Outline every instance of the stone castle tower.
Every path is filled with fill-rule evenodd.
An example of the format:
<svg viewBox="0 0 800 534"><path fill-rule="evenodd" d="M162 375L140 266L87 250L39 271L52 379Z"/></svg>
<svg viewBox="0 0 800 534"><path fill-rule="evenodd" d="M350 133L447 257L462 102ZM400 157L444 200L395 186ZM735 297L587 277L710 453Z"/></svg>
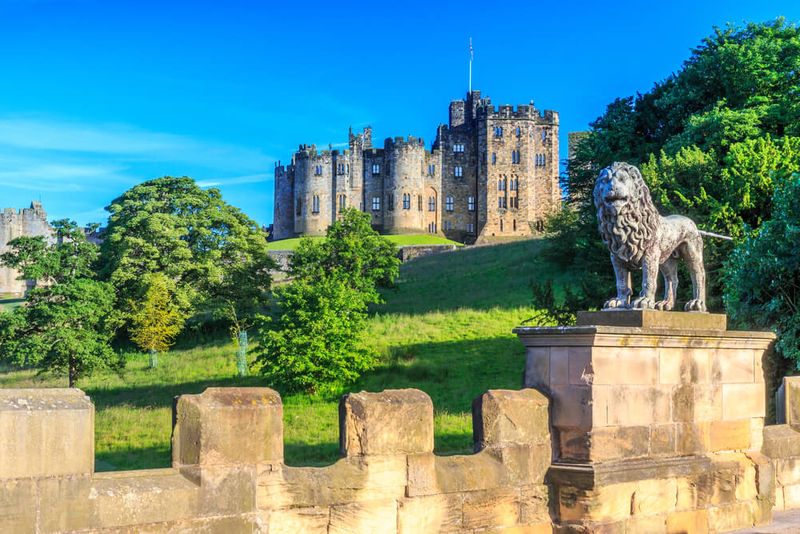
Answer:
<svg viewBox="0 0 800 534"><path fill-rule="evenodd" d="M46 236L50 238L53 234L53 230L47 220L47 215L40 202L33 201L28 209L17 210L10 208L4 209L0 215L0 253L6 252L8 243L14 239L23 236ZM16 280L19 275L17 271L4 267L0 267L0 294L23 295L28 289L34 285L33 281Z"/></svg>
<svg viewBox="0 0 800 534"><path fill-rule="evenodd" d="M481 98L480 91L471 91L464 99L450 102L449 125L440 125L430 152L421 138L386 138L383 148L373 148L371 127L356 135L350 132L348 150L317 150L316 146L301 145L289 165L277 164L275 170L275 192L274 239L281 239L303 235L321 235L345 207L353 207L372 214L373 227L384 233L432 233L463 242L489 241L494 237L526 236L542 229L545 216L560 208L558 126L558 112L538 110L532 105L494 107L489 98Z"/></svg>

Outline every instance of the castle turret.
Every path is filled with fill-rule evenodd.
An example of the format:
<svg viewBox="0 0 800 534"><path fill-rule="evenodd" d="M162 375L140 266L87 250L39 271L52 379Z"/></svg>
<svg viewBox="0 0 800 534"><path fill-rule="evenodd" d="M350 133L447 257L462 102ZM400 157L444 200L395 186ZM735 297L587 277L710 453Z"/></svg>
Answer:
<svg viewBox="0 0 800 534"><path fill-rule="evenodd" d="M295 236L294 227L293 205L294 193L294 170L293 165L282 165L279 161L275 167L274 173L275 183L274 208L274 215L272 235L272 239L276 240L289 238Z"/></svg>
<svg viewBox="0 0 800 534"><path fill-rule="evenodd" d="M401 137L386 140L384 148L385 156L388 169L384 184L384 197L385 207L383 230L388 233L408 233L419 232L423 227L424 212L420 198L425 186L424 176L427 172L426 165L426 152L423 139L410 136L406 140Z"/></svg>
<svg viewBox="0 0 800 534"><path fill-rule="evenodd" d="M33 201L28 209L17 210L10 208L5 208L0 216L0 253L6 252L8 248L8 243L19 237L28 236L44 236L49 239L53 238L54 232L47 220L47 215L40 202ZM35 281L18 280L19 273L12 269L0 266L0 294L8 294L21 295L35 285Z"/></svg>

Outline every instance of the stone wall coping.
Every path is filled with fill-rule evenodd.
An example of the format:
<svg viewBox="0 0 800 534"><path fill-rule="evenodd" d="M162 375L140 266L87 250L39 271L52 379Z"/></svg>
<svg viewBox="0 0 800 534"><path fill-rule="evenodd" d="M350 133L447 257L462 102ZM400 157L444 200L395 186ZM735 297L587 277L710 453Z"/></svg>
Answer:
<svg viewBox="0 0 800 534"><path fill-rule="evenodd" d="M525 346L643 346L648 347L669 346L679 346L688 342L695 346L720 346L730 343L734 344L744 342L758 348L765 348L776 339L776 335L772 332L726 330L728 331L702 330L691 330L679 331L668 329L594 325L584 326L532 327L521 326L513 329Z"/></svg>
<svg viewBox="0 0 800 534"><path fill-rule="evenodd" d="M694 455L690 456L666 458L661 459L651 458L632 460L624 460L601 463L579 463L553 462L548 472L548 477L551 481L583 489L592 489L613 484L652 479L678 478L708 471L712 460L707 456Z"/></svg>
<svg viewBox="0 0 800 534"><path fill-rule="evenodd" d="M24 388L22 389L0 389L0 411L29 411L70 410L83 410L92 409L92 404L89 398L83 391L73 388Z"/></svg>

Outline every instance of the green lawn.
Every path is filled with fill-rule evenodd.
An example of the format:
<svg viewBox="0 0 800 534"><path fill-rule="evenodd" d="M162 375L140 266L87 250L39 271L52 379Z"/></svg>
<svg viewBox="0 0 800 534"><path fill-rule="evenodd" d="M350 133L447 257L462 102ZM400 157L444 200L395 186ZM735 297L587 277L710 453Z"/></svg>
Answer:
<svg viewBox="0 0 800 534"><path fill-rule="evenodd" d="M0 312L12 309L21 305L25 299L17 297L13 295L5 294L0 294Z"/></svg>
<svg viewBox="0 0 800 534"><path fill-rule="evenodd" d="M347 390L351 391L414 387L429 393L435 404L435 450L444 454L469 452L472 446L470 405L473 399L488 388L520 388L524 360L523 349L510 329L537 314L529 305L531 278L552 276L535 262L539 243L533 240L489 247L468 248L452 254L425 257L403 264L398 288L385 292L387 304L375 308L364 342L376 348L382 356L381 365ZM207 386L269 386L259 377L235 378L234 348L224 339L195 348L174 351L160 357L160 368L147 370L147 355L132 355L123 378L104 373L78 383L96 404L96 452L99 469L133 469L168 466L172 400L177 394L202 392ZM289 465L322 465L334 462L338 455L338 399L294 395L284 397L286 460ZM65 386L65 380L37 380L31 371L0 372L0 387L30 387Z"/></svg>
<svg viewBox="0 0 800 534"><path fill-rule="evenodd" d="M419 234L417 235L385 235L384 237L399 246L433 244L453 244L459 246L464 246L461 243L436 236L427 234ZM295 250L302 238L291 238L268 243L268 250ZM321 237L312 237L309 239L324 239Z"/></svg>

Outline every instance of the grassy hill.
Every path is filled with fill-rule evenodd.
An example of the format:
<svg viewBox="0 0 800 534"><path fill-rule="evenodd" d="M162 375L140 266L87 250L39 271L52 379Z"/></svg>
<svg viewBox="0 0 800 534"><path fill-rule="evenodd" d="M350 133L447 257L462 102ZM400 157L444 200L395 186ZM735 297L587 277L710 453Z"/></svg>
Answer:
<svg viewBox="0 0 800 534"><path fill-rule="evenodd" d="M453 244L459 246L464 244L433 235L425 234L413 234L411 235L386 235L385 238L399 246L438 244ZM302 238L292 238L269 242L268 247L269 250L295 250ZM322 237L312 237L309 239L325 239Z"/></svg>
<svg viewBox="0 0 800 534"><path fill-rule="evenodd" d="M350 387L347 391L416 387L431 395L435 409L435 445L438 453L462 453L471 450L471 401L488 388L520 388L523 368L523 349L510 329L537 313L529 306L531 278L554 276L535 261L540 242L532 240L494 246L472 247L441 255L423 257L403 265L397 288L385 292L386 304L375 307L364 342L379 350L383 363ZM104 373L78 383L96 405L96 452L99 469L131 469L168 466L172 398L178 394L202 392L208 386L268 386L261 377L235 378L234 348L226 338L193 348L177 349L160 357L160 368L147 370L147 355L131 355L124 377ZM294 394L284 397L286 460L289 465L322 465L334 462L338 455L338 399ZM42 387L65 386L64 381L37 379L31 371L0 372L0 387Z"/></svg>

